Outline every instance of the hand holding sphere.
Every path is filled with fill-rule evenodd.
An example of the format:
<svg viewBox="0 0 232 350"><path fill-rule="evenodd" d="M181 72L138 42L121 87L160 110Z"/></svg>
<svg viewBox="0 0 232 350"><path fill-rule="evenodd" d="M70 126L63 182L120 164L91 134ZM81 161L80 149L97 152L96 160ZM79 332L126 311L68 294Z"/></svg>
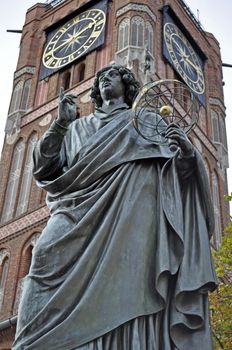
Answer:
<svg viewBox="0 0 232 350"><path fill-rule="evenodd" d="M175 152L179 147L182 152L189 152L190 146L192 147L187 135L195 126L198 120L198 111L199 105L194 94L192 92L185 84L176 80L169 80L167 79L149 83L145 85L137 96L132 107L132 122L137 132L144 138L155 144L167 144L171 151Z"/></svg>

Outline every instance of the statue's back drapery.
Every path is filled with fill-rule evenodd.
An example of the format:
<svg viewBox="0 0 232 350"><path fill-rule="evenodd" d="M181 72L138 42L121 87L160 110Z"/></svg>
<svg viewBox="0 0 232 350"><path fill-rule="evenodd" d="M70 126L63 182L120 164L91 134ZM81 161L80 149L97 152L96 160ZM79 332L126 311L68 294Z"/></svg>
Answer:
<svg viewBox="0 0 232 350"><path fill-rule="evenodd" d="M207 300L208 291L215 288L215 277L210 255L209 238L212 228L212 216L208 183L201 157L196 151L189 159L180 159L165 146L154 146L137 135L131 124L131 111L126 104L118 105L109 115L99 109L93 114L79 119L72 123L64 137L62 127L55 122L37 145L34 155L34 175L39 185L48 192L47 203L51 212L51 216L34 249L32 263L29 274L25 279L23 296L20 308L17 335L13 349L54 350L93 349L100 350L181 350L212 349Z"/></svg>

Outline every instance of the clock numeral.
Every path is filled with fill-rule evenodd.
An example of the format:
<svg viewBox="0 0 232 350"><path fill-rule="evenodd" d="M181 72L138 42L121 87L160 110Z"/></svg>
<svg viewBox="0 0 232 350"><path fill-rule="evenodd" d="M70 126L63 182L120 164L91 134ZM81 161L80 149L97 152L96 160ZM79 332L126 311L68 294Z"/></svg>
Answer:
<svg viewBox="0 0 232 350"><path fill-rule="evenodd" d="M78 16L74 18L73 21L73 25L77 24L80 20L80 17ZM81 18L82 18L82 17L81 16ZM83 16L83 18L84 18L84 17Z"/></svg>
<svg viewBox="0 0 232 350"><path fill-rule="evenodd" d="M59 31L60 36L59 34L60 37L65 31L66 33L67 28L65 27L66 26L62 27Z"/></svg>
<svg viewBox="0 0 232 350"><path fill-rule="evenodd" d="M44 62L48 65L50 65L54 58L52 57L54 56L52 56L48 55L50 56L45 56L44 58Z"/></svg>
<svg viewBox="0 0 232 350"><path fill-rule="evenodd" d="M74 53L70 55L69 58L69 62L73 61L73 59L74 61L76 57Z"/></svg>
<svg viewBox="0 0 232 350"><path fill-rule="evenodd" d="M99 36L101 32L101 30L97 30L99 31L95 31L91 34L91 38L95 38ZM92 39L91 41L93 41Z"/></svg>
<svg viewBox="0 0 232 350"><path fill-rule="evenodd" d="M85 51L89 48L90 44L89 40L87 43L86 41L86 45L83 46L84 51Z"/></svg>
<svg viewBox="0 0 232 350"><path fill-rule="evenodd" d="M101 18L101 20L96 22L96 25L99 26L104 25L105 21L104 17L102 20Z"/></svg>
<svg viewBox="0 0 232 350"><path fill-rule="evenodd" d="M60 66L61 64L62 59L61 61L61 59L57 59L56 62L55 66L56 68Z"/></svg>
<svg viewBox="0 0 232 350"><path fill-rule="evenodd" d="M165 40L166 44L171 44L171 40L167 37L165 37Z"/></svg>
<svg viewBox="0 0 232 350"><path fill-rule="evenodd" d="M171 58L173 61L177 61L176 55L171 51L170 54Z"/></svg>

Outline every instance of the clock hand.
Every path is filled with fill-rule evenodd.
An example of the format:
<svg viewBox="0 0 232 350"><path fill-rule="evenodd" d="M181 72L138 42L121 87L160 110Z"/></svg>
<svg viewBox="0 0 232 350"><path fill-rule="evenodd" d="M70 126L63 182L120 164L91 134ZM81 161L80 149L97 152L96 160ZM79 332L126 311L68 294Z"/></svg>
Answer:
<svg viewBox="0 0 232 350"><path fill-rule="evenodd" d="M92 22L89 23L89 24L74 36L72 36L63 43L59 45L60 46L54 48L53 52L54 52L58 50L64 46L65 46L74 40L74 41L84 32L88 29L93 28L91 27L95 24Z"/></svg>
<svg viewBox="0 0 232 350"><path fill-rule="evenodd" d="M187 57L186 56L185 60L188 64L194 68L197 72L201 72L201 69L197 66Z"/></svg>
<svg viewBox="0 0 232 350"><path fill-rule="evenodd" d="M188 56L184 50L174 38L173 41L175 43L179 50L182 57L182 61L183 60L193 67L197 72L201 72L201 69L192 62L188 57Z"/></svg>
<svg viewBox="0 0 232 350"><path fill-rule="evenodd" d="M77 38L84 32L88 29L91 29L94 25L93 21L92 23L91 21L88 25L75 35L73 36L73 40Z"/></svg>
<svg viewBox="0 0 232 350"><path fill-rule="evenodd" d="M177 41L173 38L173 42L175 43L178 48L181 55L181 56L185 56L186 54L184 50Z"/></svg>

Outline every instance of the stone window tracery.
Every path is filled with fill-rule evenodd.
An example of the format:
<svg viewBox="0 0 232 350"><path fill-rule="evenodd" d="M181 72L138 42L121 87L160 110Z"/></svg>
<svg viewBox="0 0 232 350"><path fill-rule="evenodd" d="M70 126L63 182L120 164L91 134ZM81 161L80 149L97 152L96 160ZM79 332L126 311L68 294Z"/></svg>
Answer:
<svg viewBox="0 0 232 350"><path fill-rule="evenodd" d="M118 28L118 46L116 54L115 62L131 69L133 66L136 72L137 70L141 80L144 84L147 80L147 76L146 73L148 69L151 75L155 72L154 37L154 32L153 23L151 19L147 15L145 19L144 17L137 15L131 17L126 17L122 19L119 23ZM149 68L146 62L147 56L149 59ZM144 9L142 6L141 10L142 14Z"/></svg>
<svg viewBox="0 0 232 350"><path fill-rule="evenodd" d="M23 81L19 81L14 88L11 101L10 107L9 114L11 114L19 110L21 101L22 94L23 88Z"/></svg>
<svg viewBox="0 0 232 350"><path fill-rule="evenodd" d="M218 115L215 111L211 111L212 130L212 138L213 142L220 142L219 119Z"/></svg>
<svg viewBox="0 0 232 350"><path fill-rule="evenodd" d="M141 47L145 46L144 45L144 20L140 16L136 16L132 18L131 25L131 42L132 46Z"/></svg>
<svg viewBox="0 0 232 350"><path fill-rule="evenodd" d="M226 128L225 124L225 120L223 116L221 114L220 123L220 131L221 141L223 145L226 150L228 149L227 140Z"/></svg>
<svg viewBox="0 0 232 350"><path fill-rule="evenodd" d="M21 103L20 109L24 111L27 111L28 109L28 105L29 101L30 91L32 79L27 79L24 84L23 89Z"/></svg>
<svg viewBox="0 0 232 350"><path fill-rule="evenodd" d="M16 211L16 215L20 215L27 211L30 193L30 191L32 180L32 174L33 160L32 156L33 154L33 150L38 138L36 133L33 133L30 138L28 142L28 145L26 158L23 173L21 185L20 192L17 209Z"/></svg>
<svg viewBox="0 0 232 350"><path fill-rule="evenodd" d="M20 139L16 145L14 150L10 172L5 198L4 204L1 221L5 222L13 218L14 213L14 209L17 196L18 189L21 172L23 162L25 146L23 139Z"/></svg>
<svg viewBox="0 0 232 350"><path fill-rule="evenodd" d="M21 80L21 81L18 82L14 88L12 96L11 101L9 112L9 116L10 115L20 110L21 111L26 112L28 109L28 105L30 93L30 91L32 79L27 79L25 82Z"/></svg>
<svg viewBox="0 0 232 350"><path fill-rule="evenodd" d="M119 51L128 46L129 44L130 25L130 21L129 18L124 18L120 23L119 27L118 42L118 49Z"/></svg>

